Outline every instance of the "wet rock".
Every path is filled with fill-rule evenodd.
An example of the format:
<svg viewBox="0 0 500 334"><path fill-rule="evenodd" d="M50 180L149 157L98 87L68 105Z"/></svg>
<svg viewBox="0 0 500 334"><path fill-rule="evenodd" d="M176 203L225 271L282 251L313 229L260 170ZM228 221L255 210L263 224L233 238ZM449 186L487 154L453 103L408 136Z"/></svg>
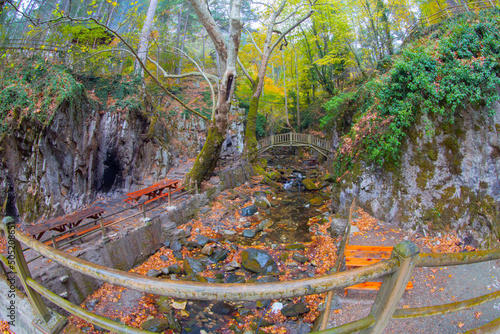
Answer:
<svg viewBox="0 0 500 334"><path fill-rule="evenodd" d="M183 256L181 252L179 251L174 251L173 254L176 260L183 260Z"/></svg>
<svg viewBox="0 0 500 334"><path fill-rule="evenodd" d="M225 283L245 283L245 277L241 275L231 274L229 275L228 275L225 281Z"/></svg>
<svg viewBox="0 0 500 334"><path fill-rule="evenodd" d="M210 258L211 261L217 263L222 261L226 259L228 254L229 254L229 251L225 249L221 249L223 250L218 250L214 251L214 252Z"/></svg>
<svg viewBox="0 0 500 334"><path fill-rule="evenodd" d="M309 259L309 258L299 253L295 252L292 256L292 260L293 259L298 262L303 263L307 262Z"/></svg>
<svg viewBox="0 0 500 334"><path fill-rule="evenodd" d="M293 244L289 244L285 246L285 249L288 250L304 250L306 248L304 244L300 243L295 243Z"/></svg>
<svg viewBox="0 0 500 334"><path fill-rule="evenodd" d="M182 327L178 320L171 314L167 314L167 316L166 316L169 326L169 328L175 332L180 332L182 331Z"/></svg>
<svg viewBox="0 0 500 334"><path fill-rule="evenodd" d="M259 197L255 199L254 204L257 207L263 209L265 209L271 206L270 202L268 201L266 197Z"/></svg>
<svg viewBox="0 0 500 334"><path fill-rule="evenodd" d="M205 215L211 212L211 208L207 206L200 208L199 213L201 215Z"/></svg>
<svg viewBox="0 0 500 334"><path fill-rule="evenodd" d="M275 181L266 176L265 175L262 182L268 185L272 188L276 190L279 189L281 189L281 185Z"/></svg>
<svg viewBox="0 0 500 334"><path fill-rule="evenodd" d="M196 248L201 248L201 246L195 241L189 241L186 244L186 248L187 246L188 250L192 250Z"/></svg>
<svg viewBox="0 0 500 334"><path fill-rule="evenodd" d="M256 232L254 230L250 229L245 229L242 234L244 237L249 238L253 238L256 234Z"/></svg>
<svg viewBox="0 0 500 334"><path fill-rule="evenodd" d="M160 313L164 313L168 314L171 312L170 299L169 297L161 296L156 302L156 304Z"/></svg>
<svg viewBox="0 0 500 334"><path fill-rule="evenodd" d="M186 232L182 229L178 229L180 228L176 229L172 232L172 239L177 240L178 240L186 238Z"/></svg>
<svg viewBox="0 0 500 334"><path fill-rule="evenodd" d="M234 260L232 261L224 267L224 270L227 271L232 271L240 268L241 267L239 263L236 261Z"/></svg>
<svg viewBox="0 0 500 334"><path fill-rule="evenodd" d="M281 179L281 173L277 171L274 171L267 173L267 178L268 176L271 180L276 181L280 179Z"/></svg>
<svg viewBox="0 0 500 334"><path fill-rule="evenodd" d="M251 222L247 221L246 220L243 224L243 227L247 228L251 226L252 225Z"/></svg>
<svg viewBox="0 0 500 334"><path fill-rule="evenodd" d="M246 217L254 215L257 211L257 206L255 205L250 205L250 206L243 208L240 210L240 214L242 217Z"/></svg>
<svg viewBox="0 0 500 334"><path fill-rule="evenodd" d="M317 190L319 190L318 189L314 182L310 179L305 179L303 180L302 181L303 186L304 185L306 189L310 191Z"/></svg>
<svg viewBox="0 0 500 334"><path fill-rule="evenodd" d="M228 315L234 312L235 310L233 306L227 303L223 302L217 302L211 307L211 311L217 314L222 315Z"/></svg>
<svg viewBox="0 0 500 334"><path fill-rule="evenodd" d="M181 279L183 281L199 282L206 283L208 282L206 278L200 275L194 274L190 274Z"/></svg>
<svg viewBox="0 0 500 334"><path fill-rule="evenodd" d="M167 275L170 273L168 267L163 267L159 270L161 270L162 274Z"/></svg>
<svg viewBox="0 0 500 334"><path fill-rule="evenodd" d="M169 260L169 258L168 257L164 255L160 255L160 259L163 261L165 261L165 262Z"/></svg>
<svg viewBox="0 0 500 334"><path fill-rule="evenodd" d="M331 232L331 236L332 238L336 238L339 236L343 236L348 221L347 219L333 218L332 217L331 224L331 228L330 226Z"/></svg>
<svg viewBox="0 0 500 334"><path fill-rule="evenodd" d="M232 236L230 235L235 235L236 233L236 231L232 230L225 229L224 231L223 229L223 234L225 235Z"/></svg>
<svg viewBox="0 0 500 334"><path fill-rule="evenodd" d="M306 334L311 332L311 326L312 325L301 322L297 323L291 322L287 322L284 326L286 329L288 334Z"/></svg>
<svg viewBox="0 0 500 334"><path fill-rule="evenodd" d="M195 259L190 257L186 257L183 261L184 269L187 275L191 275L196 274L203 271L204 270L204 266L201 261Z"/></svg>
<svg viewBox="0 0 500 334"><path fill-rule="evenodd" d="M162 333L167 330L171 328L170 327L168 320L164 319L154 318L153 319L147 320L143 323L141 324L141 328L144 330L156 333Z"/></svg>
<svg viewBox="0 0 500 334"><path fill-rule="evenodd" d="M276 264L274 260L268 253L264 251L259 249L249 248L250 249L243 250L241 254L242 261L241 263L242 267L249 271L256 273L266 273L271 274L278 273L279 271Z"/></svg>
<svg viewBox="0 0 500 334"><path fill-rule="evenodd" d="M322 181L328 182L332 183L335 182L335 179L331 174L327 173L322 175L318 178Z"/></svg>
<svg viewBox="0 0 500 334"><path fill-rule="evenodd" d="M289 303L288 303L283 307L281 311L282 315L289 317L295 317L305 313L309 312L310 310L306 303L302 302L295 303L291 302Z"/></svg>
<svg viewBox="0 0 500 334"><path fill-rule="evenodd" d="M168 248L169 246L170 248L171 241L170 240L166 240L163 244L164 246Z"/></svg>
<svg viewBox="0 0 500 334"><path fill-rule="evenodd" d="M202 252L203 255L205 255L209 256L213 254L213 248L209 245L208 244L204 246L201 252Z"/></svg>
<svg viewBox="0 0 500 334"><path fill-rule="evenodd" d="M200 247L204 247L210 240L211 239L203 235L197 235L196 238L196 242Z"/></svg>
<svg viewBox="0 0 500 334"><path fill-rule="evenodd" d="M274 223L274 222L268 219L266 219L259 223L258 228L257 226L257 231L261 231L267 228L270 228Z"/></svg>
<svg viewBox="0 0 500 334"><path fill-rule="evenodd" d="M183 273L183 269L178 265L176 264L172 264L174 265L170 265L168 268L169 273L175 274L179 274Z"/></svg>
<svg viewBox="0 0 500 334"><path fill-rule="evenodd" d="M263 283L273 282L277 282L280 280L277 277L273 276L262 276L264 277L259 277L256 281L256 282Z"/></svg>
<svg viewBox="0 0 500 334"><path fill-rule="evenodd" d="M182 248L182 244L179 240L175 240L171 243L170 248L173 251L180 251Z"/></svg>
<svg viewBox="0 0 500 334"><path fill-rule="evenodd" d="M323 198L318 196L317 196L313 198L308 201L309 204L313 206L321 206L324 202Z"/></svg>
<svg viewBox="0 0 500 334"><path fill-rule="evenodd" d="M257 198L258 197L265 197L267 196L266 192L262 191L255 191L252 195L252 196Z"/></svg>
<svg viewBox="0 0 500 334"><path fill-rule="evenodd" d="M159 270L153 269L151 269L147 272L146 276L153 277L157 277L161 275L163 273Z"/></svg>
<svg viewBox="0 0 500 334"><path fill-rule="evenodd" d="M85 303L86 309L90 312L92 312L96 306L100 301L100 299L92 299Z"/></svg>
<svg viewBox="0 0 500 334"><path fill-rule="evenodd" d="M187 302L186 300L173 300L171 304L172 308L179 310L184 310L186 308Z"/></svg>

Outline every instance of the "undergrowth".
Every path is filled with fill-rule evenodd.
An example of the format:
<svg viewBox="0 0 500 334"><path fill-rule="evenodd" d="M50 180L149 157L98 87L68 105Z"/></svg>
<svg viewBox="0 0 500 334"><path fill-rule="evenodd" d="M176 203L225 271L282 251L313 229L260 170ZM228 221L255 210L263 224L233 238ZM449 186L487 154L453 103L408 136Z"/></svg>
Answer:
<svg viewBox="0 0 500 334"><path fill-rule="evenodd" d="M377 165L382 165L388 162L397 164L401 154L401 145L408 129L414 126L419 115L434 114L441 115L445 122L453 123L456 111L469 105L477 108L485 106L489 107L499 98L496 88L500 83L500 33L498 29L500 25L500 10L493 10L476 15L471 13L462 14L454 20L445 23L429 37L414 42L393 59L392 69L385 75L371 80L357 91L339 94L325 104L328 114L321 120L324 127L339 118L346 104L359 96L360 91L367 92L371 96L363 98L369 103L359 110L354 118L354 124L343 138L336 154L334 169L337 175L342 175L360 156Z"/></svg>
<svg viewBox="0 0 500 334"><path fill-rule="evenodd" d="M33 57L19 64L11 62L11 65L3 69L0 89L0 135L8 132L16 122L22 119L26 119L40 125L44 126L50 122L51 117L54 113L55 109L65 100L70 103L76 103L76 98L83 94L84 89L82 85L75 80L71 74L66 71L64 67L52 64L39 57Z"/></svg>

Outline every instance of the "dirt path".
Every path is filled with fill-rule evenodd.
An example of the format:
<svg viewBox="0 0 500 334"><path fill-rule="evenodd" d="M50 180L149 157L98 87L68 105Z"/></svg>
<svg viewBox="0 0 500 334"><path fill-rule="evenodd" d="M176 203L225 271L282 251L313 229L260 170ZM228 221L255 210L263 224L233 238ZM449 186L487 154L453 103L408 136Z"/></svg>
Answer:
<svg viewBox="0 0 500 334"><path fill-rule="evenodd" d="M414 288L405 292L398 308L408 308L430 306L461 301L487 294L500 289L500 260L460 266L436 268L416 268L412 277ZM445 315L439 315L414 319L392 320L386 329L384 333L462 333L468 330L484 325L500 316L500 301L497 300L469 309ZM404 240L411 240L417 244L422 252L430 252L430 248L446 247L446 237L439 239L425 238L416 234L407 233L392 225L377 222L375 229L354 233L349 243L361 245L393 246ZM371 306L376 296L376 291L356 291L350 290L346 298L342 291L336 294L341 306L338 310L332 311L329 323L329 328L359 319L369 314ZM448 240L449 244L454 244L454 240Z"/></svg>

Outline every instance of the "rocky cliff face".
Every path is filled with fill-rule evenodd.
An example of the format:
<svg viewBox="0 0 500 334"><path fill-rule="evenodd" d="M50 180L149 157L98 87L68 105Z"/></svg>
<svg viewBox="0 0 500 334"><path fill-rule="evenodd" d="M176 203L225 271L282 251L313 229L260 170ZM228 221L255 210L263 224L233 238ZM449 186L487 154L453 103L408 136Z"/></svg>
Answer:
<svg viewBox="0 0 500 334"><path fill-rule="evenodd" d="M62 215L89 203L99 194L121 189L128 189L130 185L146 176L151 176L156 179L165 177L174 160L165 145L159 145L150 132L150 120L139 110L130 110L126 112L97 111L87 98L83 89L81 95L72 97L73 102L63 101L57 109L49 125L44 128L32 122L20 121L17 127L0 139L1 160L0 169L0 199L6 214L20 217L28 223L42 216L48 217Z"/></svg>
<svg viewBox="0 0 500 334"><path fill-rule="evenodd" d="M357 197L357 203L376 217L384 221L399 223L403 228L423 231L438 230L456 230L464 234L471 233L486 246L500 238L500 106L498 102L494 107L494 116L489 115L487 110L473 110L472 108L459 112L454 124L448 123L437 117L430 121L424 116L407 135L403 148L403 153L399 166L387 166L379 169L359 161L339 182L334 193L334 210L346 213L353 198Z"/></svg>

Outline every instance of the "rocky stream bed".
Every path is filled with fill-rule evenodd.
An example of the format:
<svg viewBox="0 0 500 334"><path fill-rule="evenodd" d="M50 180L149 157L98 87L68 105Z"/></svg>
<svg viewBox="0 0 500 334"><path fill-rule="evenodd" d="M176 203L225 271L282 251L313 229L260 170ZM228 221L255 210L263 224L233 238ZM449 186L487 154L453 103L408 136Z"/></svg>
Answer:
<svg viewBox="0 0 500 334"><path fill-rule="evenodd" d="M271 160L265 176L253 177L251 181L239 187L225 191L209 206L201 208L196 218L176 228L173 239L167 240L159 250L141 265L131 270L139 274L167 279L216 283L243 283L283 281L325 274L335 264L337 238L332 238L330 204L331 176L320 169L314 161L297 162L287 165L273 164ZM160 333L243 333L247 331L255 332L258 326L264 332L298 333L309 332L323 305L323 296L316 295L284 300L234 303L178 300L139 292L105 284L87 299L81 306L92 312L126 324ZM70 317L71 325L86 333L98 333L104 331L76 317Z"/></svg>

